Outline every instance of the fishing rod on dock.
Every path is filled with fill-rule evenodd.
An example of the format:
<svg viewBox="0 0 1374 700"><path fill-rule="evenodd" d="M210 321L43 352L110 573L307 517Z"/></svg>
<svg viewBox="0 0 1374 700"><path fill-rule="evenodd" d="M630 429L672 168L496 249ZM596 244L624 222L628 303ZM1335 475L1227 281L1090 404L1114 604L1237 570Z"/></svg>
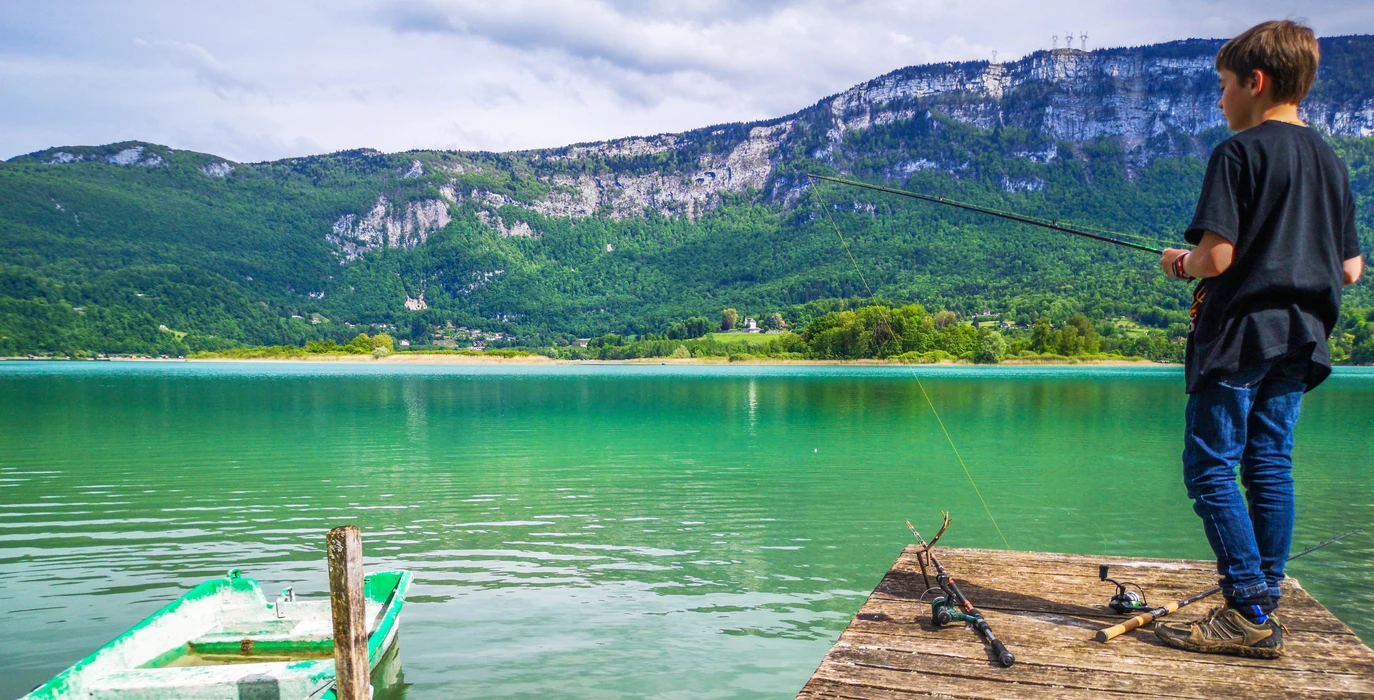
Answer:
<svg viewBox="0 0 1374 700"><path fill-rule="evenodd" d="M981 612L972 605L934 554L934 546L950 525L949 513L942 513L944 524L928 544L908 520L907 525L921 546L921 551L917 555L928 592L938 590L944 594L932 600L932 621L938 628L959 621L970 623L978 633L992 648L1002 666L1009 667L1014 664L1015 657L995 635ZM930 587L926 569L927 559L936 571L937 587Z"/></svg>
<svg viewBox="0 0 1374 700"><path fill-rule="evenodd" d="M1096 633L1095 640L1103 643L1167 615L1171 614L1184 607L1222 591L1220 586L1215 586L1184 599L1146 612L1117 625L1100 630ZM1291 561L1353 535L1364 532L1364 528L1358 528L1310 547L1288 557L1285 561Z"/></svg>
<svg viewBox="0 0 1374 700"><path fill-rule="evenodd" d="M808 173L808 178L902 196L929 202L941 204L1035 226L1156 254L1162 254L1164 249L1126 241L1113 237L1127 235L1109 232L1112 236L1097 234L1077 228L1059 224L1057 220L1048 221L1015 213L998 210L948 199L944 197L927 195L850 180Z"/></svg>

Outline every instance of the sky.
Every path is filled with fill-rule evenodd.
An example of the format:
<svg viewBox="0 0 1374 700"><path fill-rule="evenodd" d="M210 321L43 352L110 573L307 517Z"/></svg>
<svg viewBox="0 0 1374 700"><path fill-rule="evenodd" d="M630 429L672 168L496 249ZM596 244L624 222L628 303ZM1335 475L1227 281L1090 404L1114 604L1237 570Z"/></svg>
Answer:
<svg viewBox="0 0 1374 700"><path fill-rule="evenodd" d="M1037 0L553 0L240 1L158 0L91 1L5 0L0 17L0 159L57 146L139 140L219 155L242 163L366 147L392 152L414 149L514 150L686 130L713 124L783 116L856 84L904 66L933 62L993 59L1009 61L1075 36L1074 48L1128 46L1195 37L1229 37L1265 18L1302 18L1321 35L1374 33L1374 0L1226 0Z"/></svg>

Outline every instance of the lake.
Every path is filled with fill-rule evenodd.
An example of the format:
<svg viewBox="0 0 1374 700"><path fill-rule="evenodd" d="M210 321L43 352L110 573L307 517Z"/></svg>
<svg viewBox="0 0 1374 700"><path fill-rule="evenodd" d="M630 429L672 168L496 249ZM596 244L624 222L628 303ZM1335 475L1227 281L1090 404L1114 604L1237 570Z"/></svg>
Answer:
<svg viewBox="0 0 1374 700"><path fill-rule="evenodd" d="M327 593L322 536L330 526L356 522L363 530L367 568L409 568L415 576L399 637L406 697L791 698L803 684L910 538L904 521L934 530L944 509L955 522L943 541L951 546L1004 546L913 378L918 375L1012 549L1204 559L1212 557L1181 483L1182 375L1176 368L722 367L619 365L537 367L336 365L309 363L162 363L0 362L0 642L6 650L0 697L18 697L193 586L234 566L260 581L270 597L289 584L304 596ZM1373 520L1374 370L1343 369L1306 399L1295 455L1299 510L1295 550ZM1295 562L1289 572L1368 642L1374 637L1374 537L1356 537Z"/></svg>

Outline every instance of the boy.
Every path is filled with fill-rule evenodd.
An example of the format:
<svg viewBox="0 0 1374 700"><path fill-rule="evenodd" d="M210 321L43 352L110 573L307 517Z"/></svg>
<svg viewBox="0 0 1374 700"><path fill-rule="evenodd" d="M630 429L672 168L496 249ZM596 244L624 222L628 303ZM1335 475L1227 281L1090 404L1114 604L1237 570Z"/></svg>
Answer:
<svg viewBox="0 0 1374 700"><path fill-rule="evenodd" d="M1364 270L1354 223L1355 206L1346 168L1328 145L1299 118L1298 106L1315 79L1319 57L1318 43L1311 29L1290 20L1260 23L1226 43L1215 59L1222 93L1218 104L1234 135L1217 147L1211 156L1194 220L1184 235L1194 250L1167 249L1159 260L1167 276L1200 280L1194 292L1185 364L1188 399L1183 463L1185 484L1217 560L1225 604L1195 623L1161 622L1155 634L1168 645L1195 651L1274 659L1283 653L1283 628L1275 614L1295 517L1291 453L1302 394L1320 384L1331 372L1327 340L1337 320L1342 286L1354 283ZM1246 490L1244 500L1234 478L1237 464Z"/></svg>

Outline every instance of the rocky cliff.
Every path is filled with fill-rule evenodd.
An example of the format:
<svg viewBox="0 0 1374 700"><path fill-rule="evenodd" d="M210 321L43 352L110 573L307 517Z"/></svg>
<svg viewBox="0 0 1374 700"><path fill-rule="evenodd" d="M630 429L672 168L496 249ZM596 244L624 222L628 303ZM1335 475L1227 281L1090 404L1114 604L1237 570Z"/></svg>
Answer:
<svg viewBox="0 0 1374 700"><path fill-rule="evenodd" d="M1107 140L1119 143L1132 166L1142 166L1159 157L1204 156L1227 131L1218 107L1214 58L1221 40L1187 40L1152 46L1087 51L1068 49L1038 52L1011 63L968 62L915 66L897 70L824 99L799 113L761 123L724 125L680 134L663 134L510 155L528 164L550 191L528 202L508 201L547 216L579 218L600 214L620 219L649 211L692 219L719 200L721 193L763 190L775 184L776 166L786 158L811 158L845 168L853 153L846 150L846 140L876 127L898 129L941 117L988 131L1016 127L1043 136L1042 142L1012 154L1041 164L1088 144ZM1359 66L1358 59L1374 50L1374 37L1324 38L1324 69L1302 113L1313 126L1335 136L1362 137L1374 134L1374 80ZM937 148L928 154L912 149L883 174L895 179L926 168L957 172L965 163ZM1007 179L1007 191L1037 188L1036 181ZM607 166L573 174L574 166L591 162ZM771 194L785 200L789 191L778 189ZM489 201L489 193L478 192L479 201Z"/></svg>
<svg viewBox="0 0 1374 700"><path fill-rule="evenodd" d="M163 347L163 327L193 334L185 346L293 342L376 323L421 342L434 324L500 324L509 332L588 334L661 330L677 320L733 307L759 315L814 301L871 294L948 309L1129 317L1165 328L1185 314L1187 289L1165 283L1138 255L887 197L812 185L808 171L845 174L1173 242L1191 212L1207 152L1228 133L1219 114L1213 58L1221 41L1189 40L1134 48L1042 51L1009 63L948 63L901 68L773 120L511 153L424 151L390 154L363 149L262 163L233 163L216 156L139 142L47 149L0 165L0 352L26 347ZM1323 39L1323 69L1303 113L1347 159L1362 202L1374 191L1374 36ZM828 206L850 246L851 262L821 209ZM51 345L24 345L47 328L64 328ZM1374 208L1360 207L1362 231L1374 226ZM1358 286L1350 298L1374 300Z"/></svg>

